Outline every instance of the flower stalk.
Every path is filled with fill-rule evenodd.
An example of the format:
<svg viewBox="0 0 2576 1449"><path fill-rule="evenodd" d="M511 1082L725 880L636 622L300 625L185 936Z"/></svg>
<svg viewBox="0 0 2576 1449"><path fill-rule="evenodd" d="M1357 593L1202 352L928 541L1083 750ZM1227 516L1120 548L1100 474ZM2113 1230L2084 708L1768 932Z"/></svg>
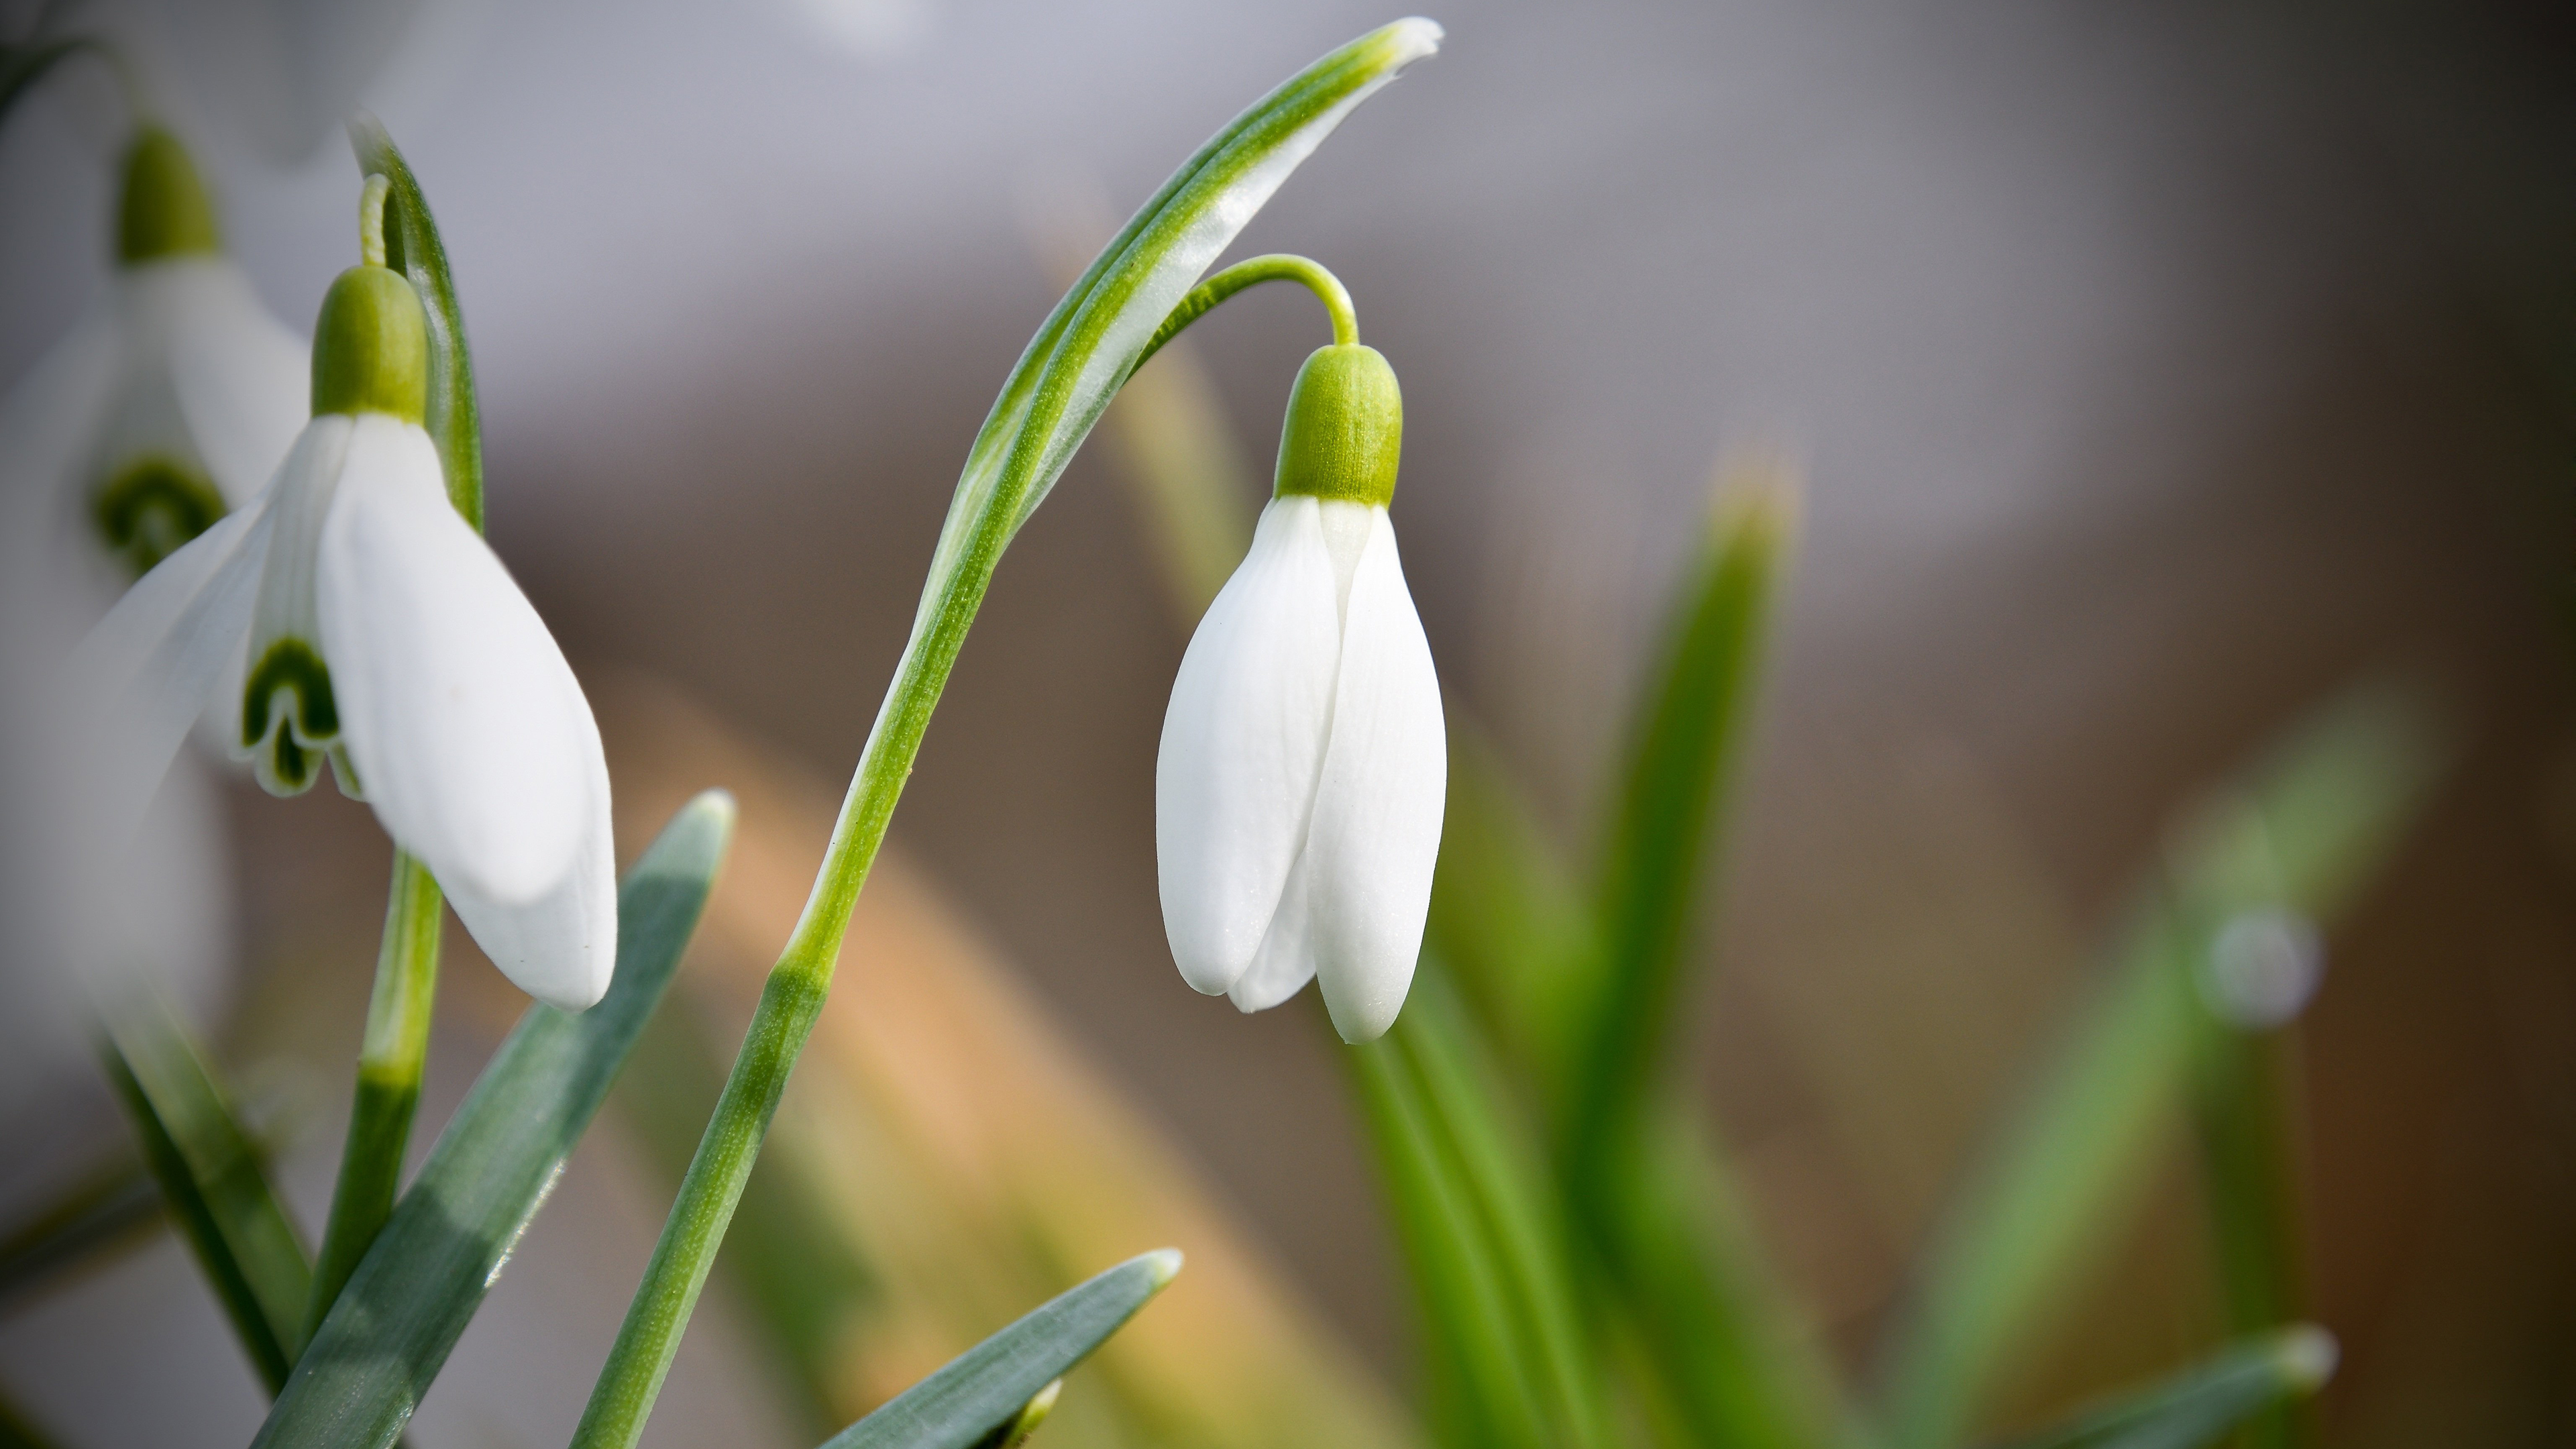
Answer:
<svg viewBox="0 0 2576 1449"><path fill-rule="evenodd" d="M1050 315L1016 365L970 452L931 566L913 629L860 759L806 906L767 982L730 1076L574 1437L575 1449L627 1449L638 1441L793 1067L820 1014L847 925L941 693L1003 552L1144 353L1145 345L1206 268L1293 170L1358 102L1438 45L1439 28L1409 19L1380 29L1327 55L1257 103L1203 146L1116 236Z"/></svg>
<svg viewBox="0 0 2576 1449"><path fill-rule="evenodd" d="M407 852L396 850L386 920L359 1061L353 1107L340 1170L316 1264L306 1323L307 1336L317 1331L341 1291L392 1212L418 1098L434 1006L444 897L427 868Z"/></svg>

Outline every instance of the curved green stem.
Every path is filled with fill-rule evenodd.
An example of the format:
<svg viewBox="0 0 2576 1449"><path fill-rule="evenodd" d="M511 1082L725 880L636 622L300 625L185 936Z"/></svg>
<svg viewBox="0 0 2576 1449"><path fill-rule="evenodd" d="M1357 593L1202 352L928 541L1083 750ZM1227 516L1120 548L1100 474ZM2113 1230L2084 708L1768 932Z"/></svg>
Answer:
<svg viewBox="0 0 2576 1449"><path fill-rule="evenodd" d="M806 907L769 978L731 1073L572 1442L579 1449L630 1449L637 1441L736 1207L791 1070L821 1011L851 914L947 679L1005 547L1052 485L1133 367L1153 329L1286 176L1359 101L1437 45L1437 26L1405 20L1372 33L1320 59L1230 123L1181 168L1112 241L1047 319L1015 367L971 449L934 556L912 633L867 741Z"/></svg>
<svg viewBox="0 0 2576 1449"><path fill-rule="evenodd" d="M435 995L444 895L426 868L406 852L395 853L386 920L359 1063L354 1103L341 1167L314 1273L306 1316L307 1336L316 1331L392 1212L419 1092Z"/></svg>
<svg viewBox="0 0 2576 1449"><path fill-rule="evenodd" d="M1140 352L1131 373L1199 318L1239 292L1266 281L1291 280L1306 286L1325 306L1331 319L1335 345L1357 345L1359 338L1355 310L1347 289L1329 270L1311 259L1291 254L1266 254L1229 266L1195 287L1171 310Z"/></svg>

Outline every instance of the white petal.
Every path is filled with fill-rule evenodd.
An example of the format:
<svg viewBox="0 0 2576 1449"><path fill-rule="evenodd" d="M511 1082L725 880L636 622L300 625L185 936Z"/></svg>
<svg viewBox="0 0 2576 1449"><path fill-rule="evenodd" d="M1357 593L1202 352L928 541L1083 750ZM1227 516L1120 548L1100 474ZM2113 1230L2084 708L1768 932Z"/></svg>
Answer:
<svg viewBox="0 0 2576 1449"><path fill-rule="evenodd" d="M1225 992L1245 973L1268 928L1304 837L1329 723L1338 642L1332 573L1313 498L1275 500L1262 514L1250 553L1204 616L1179 667L1164 727L1156 770L1156 832L1161 902L1171 947L1182 974L1197 991Z"/></svg>
<svg viewBox="0 0 2576 1449"><path fill-rule="evenodd" d="M1313 864L1313 941L1320 984L1336 1028L1348 1042L1364 1042L1384 1033L1402 1007L1419 953L1445 808L1446 754L1442 703L1429 647L1403 578L1391 523L1378 511L1352 583L1331 738L1318 788L1307 848Z"/></svg>
<svg viewBox="0 0 2576 1449"><path fill-rule="evenodd" d="M122 348L112 306L103 301L92 307L0 404L0 584L14 586L27 580L32 571L53 566L65 533L62 524L87 504L78 484L112 398Z"/></svg>
<svg viewBox="0 0 2576 1449"><path fill-rule="evenodd" d="M171 382L200 458L217 486L237 508L267 482L311 414L309 348L264 308L240 268L226 257L203 257L156 263L140 271L157 273L168 270L165 321Z"/></svg>
<svg viewBox="0 0 2576 1449"><path fill-rule="evenodd" d="M581 1011L598 1002L611 984L617 949L617 919L609 781L593 718L576 685L569 703L584 726L588 746L585 776L589 789L584 828L571 871L558 886L532 903L513 905L477 893L463 878L447 893L458 915L483 951L506 976L533 997L567 1011Z"/></svg>
<svg viewBox="0 0 2576 1449"><path fill-rule="evenodd" d="M323 655L330 669L341 734L368 799L393 838L419 856L451 892L502 905L531 905L564 883L591 820L590 757L598 747L579 689L550 633L494 554L448 504L433 444L420 428L376 413L356 418L335 500L323 527L315 576Z"/></svg>
<svg viewBox="0 0 2576 1449"><path fill-rule="evenodd" d="M101 773L96 829L111 846L123 840L142 816L189 728L220 681L239 664L274 529L265 498L252 508L231 513L144 575L85 637L66 663L65 701L84 734L77 754Z"/></svg>
<svg viewBox="0 0 2576 1449"><path fill-rule="evenodd" d="M1307 855L1301 852L1291 872L1267 931L1252 962L1227 993L1234 1005L1245 1014L1268 1009L1294 997L1316 974L1311 938L1312 900L1308 884Z"/></svg>

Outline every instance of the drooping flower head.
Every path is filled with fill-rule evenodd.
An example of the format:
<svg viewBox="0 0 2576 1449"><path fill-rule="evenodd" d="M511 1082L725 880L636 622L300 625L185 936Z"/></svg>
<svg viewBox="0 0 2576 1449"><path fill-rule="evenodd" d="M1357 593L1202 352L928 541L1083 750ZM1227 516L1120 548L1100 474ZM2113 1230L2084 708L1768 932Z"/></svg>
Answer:
<svg viewBox="0 0 2576 1449"><path fill-rule="evenodd" d="M47 515L76 514L98 546L120 560L130 581L252 497L267 479L304 421L305 349L260 303L238 265L223 253L212 202L181 142L159 126L141 126L125 155L116 221L116 265L105 293L0 409L0 458L16 526L32 548L58 534Z"/></svg>
<svg viewBox="0 0 2576 1449"><path fill-rule="evenodd" d="M424 428L429 361L426 313L409 280L381 264L382 178L371 178L367 262L340 274L322 306L311 363L311 416L255 504L230 514L144 577L83 645L76 678L124 727L141 733L154 780L200 705L238 679L236 749L271 793L300 793L329 765L343 790L370 803L390 836L427 866L492 961L534 997L577 1011L605 994L616 953L609 786L596 726L581 690L545 625L478 533L450 505L436 446Z"/></svg>
<svg viewBox="0 0 2576 1449"><path fill-rule="evenodd" d="M1158 870L1167 935L1184 979L1201 992L1227 995L1245 1012L1276 1006L1316 978L1338 1033L1355 1044L1381 1036L1402 1008L1420 948L1445 805L1446 744L1439 688L1428 645L1404 579L1388 510L1401 451L1401 397L1393 371L1377 351L1354 343L1323 347L1304 363L1291 396L1273 498L1259 519L1251 552L1209 608L1184 655L1167 714L1155 776Z"/></svg>

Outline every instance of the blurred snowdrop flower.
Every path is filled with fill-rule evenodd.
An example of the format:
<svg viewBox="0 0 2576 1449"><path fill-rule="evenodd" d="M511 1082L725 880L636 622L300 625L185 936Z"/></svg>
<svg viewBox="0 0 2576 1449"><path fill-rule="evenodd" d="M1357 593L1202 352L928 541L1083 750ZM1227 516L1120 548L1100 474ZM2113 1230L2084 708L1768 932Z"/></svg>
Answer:
<svg viewBox="0 0 2576 1449"><path fill-rule="evenodd" d="M1201 993L1225 993L1247 1013L1281 1003L1316 978L1337 1031L1350 1043L1372 1041L1392 1024L1408 992L1421 942L1445 805L1446 753L1441 695L1426 639L1406 585L1388 512L1401 444L1401 400L1394 373L1375 350L1353 344L1321 348L1300 370L1283 435L1275 495L1260 518L1250 553L1205 614L1181 664L1166 717L1155 778L1159 885L1168 938L1183 977Z"/></svg>
<svg viewBox="0 0 2576 1449"><path fill-rule="evenodd" d="M133 577L142 573L255 495L292 442L306 415L306 350L259 302L242 270L221 251L212 204L183 146L165 130L146 126L127 151L117 223L118 264L107 292L0 407L0 483L7 494L14 545L50 550L68 514Z"/></svg>
<svg viewBox="0 0 2576 1449"><path fill-rule="evenodd" d="M73 663L75 695L131 736L126 764L105 818L131 822L201 706L241 667L235 746L272 794L305 790L329 760L343 790L367 800L392 838L428 866L487 956L530 995L572 1011L594 1004L607 988L616 950L609 786L599 737L586 700L550 633L486 543L449 503L435 446L422 425L429 363L425 313L409 281L381 265L381 243L371 243L369 263L344 272L329 291L317 325L311 377L311 417L258 501L229 515L142 579L83 643Z"/></svg>

